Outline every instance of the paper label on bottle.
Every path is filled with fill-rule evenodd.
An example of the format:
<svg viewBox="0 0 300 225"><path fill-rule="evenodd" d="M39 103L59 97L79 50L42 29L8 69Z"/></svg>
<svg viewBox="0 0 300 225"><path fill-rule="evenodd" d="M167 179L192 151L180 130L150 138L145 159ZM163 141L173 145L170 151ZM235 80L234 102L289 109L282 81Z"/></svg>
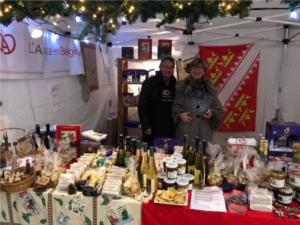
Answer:
<svg viewBox="0 0 300 225"><path fill-rule="evenodd" d="M147 179L147 192L150 194L155 192L156 190L156 184L154 179Z"/></svg>
<svg viewBox="0 0 300 225"><path fill-rule="evenodd" d="M194 185L195 187L199 187L200 179L200 170L195 169L194 172Z"/></svg>
<svg viewBox="0 0 300 225"><path fill-rule="evenodd" d="M199 184L200 188L204 188L205 186L205 180L206 176L205 172L201 172L200 175Z"/></svg>
<svg viewBox="0 0 300 225"><path fill-rule="evenodd" d="M147 178L146 174L143 174L143 185L142 183L143 188L146 188L147 186Z"/></svg>
<svg viewBox="0 0 300 225"><path fill-rule="evenodd" d="M176 179L177 177L177 170L173 171L168 171L167 173L167 177L170 179Z"/></svg>
<svg viewBox="0 0 300 225"><path fill-rule="evenodd" d="M192 166L188 166L188 173L194 175L194 171L195 167L193 164Z"/></svg>

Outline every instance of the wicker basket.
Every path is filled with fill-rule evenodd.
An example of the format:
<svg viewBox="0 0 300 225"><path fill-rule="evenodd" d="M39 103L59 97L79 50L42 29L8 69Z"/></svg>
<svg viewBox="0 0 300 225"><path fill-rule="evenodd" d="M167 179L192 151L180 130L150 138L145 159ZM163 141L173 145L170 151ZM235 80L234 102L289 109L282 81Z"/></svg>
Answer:
<svg viewBox="0 0 300 225"><path fill-rule="evenodd" d="M0 191L6 192L8 193L24 191L28 188L35 182L36 178L35 174L33 173L32 175L19 182L13 183L0 183ZM19 168L15 170L18 171L25 170L25 168Z"/></svg>
<svg viewBox="0 0 300 225"><path fill-rule="evenodd" d="M4 144L2 144L1 149L1 156L3 156L3 152L6 153L12 151L12 147L14 146L17 157L18 158L30 155L32 155L34 161L35 159L35 146L34 142L30 133L23 129L19 128L6 128L4 129L0 129L0 137L3 137ZM24 179L19 182L9 183L0 183L0 191L11 193L16 192L24 191L28 188L35 182L36 178L35 172L33 167L31 168L32 172L31 175ZM22 144L26 144L30 151L25 154L19 154L22 153L18 150L22 150ZM17 168L16 167L14 172L18 172L25 171L25 167L21 167ZM12 167L14 168L15 164L13 163ZM6 161L5 165L8 162Z"/></svg>

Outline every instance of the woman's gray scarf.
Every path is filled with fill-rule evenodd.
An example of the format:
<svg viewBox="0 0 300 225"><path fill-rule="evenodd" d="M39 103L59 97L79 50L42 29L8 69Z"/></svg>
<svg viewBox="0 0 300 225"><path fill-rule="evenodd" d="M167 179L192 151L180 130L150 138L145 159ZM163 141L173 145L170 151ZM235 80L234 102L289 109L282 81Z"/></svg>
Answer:
<svg viewBox="0 0 300 225"><path fill-rule="evenodd" d="M184 95L189 97L193 97L199 99L203 99L204 94L207 92L207 83L205 79L203 77L199 79L194 79L194 78L190 76L185 79L184 84L185 87L183 91Z"/></svg>

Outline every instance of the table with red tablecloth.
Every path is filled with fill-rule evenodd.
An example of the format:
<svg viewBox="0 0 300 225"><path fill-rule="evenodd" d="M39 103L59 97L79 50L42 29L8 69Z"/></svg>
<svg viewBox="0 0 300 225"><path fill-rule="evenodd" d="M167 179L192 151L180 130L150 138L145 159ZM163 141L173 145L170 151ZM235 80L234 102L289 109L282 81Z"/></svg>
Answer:
<svg viewBox="0 0 300 225"><path fill-rule="evenodd" d="M153 200L147 203L142 204L142 225L185 225L250 225L300 225L300 219L283 218L277 217L274 213L260 212L249 210L245 214L241 214L218 212L210 212L190 209L190 194L189 199L188 206L175 206L159 204L153 202Z"/></svg>

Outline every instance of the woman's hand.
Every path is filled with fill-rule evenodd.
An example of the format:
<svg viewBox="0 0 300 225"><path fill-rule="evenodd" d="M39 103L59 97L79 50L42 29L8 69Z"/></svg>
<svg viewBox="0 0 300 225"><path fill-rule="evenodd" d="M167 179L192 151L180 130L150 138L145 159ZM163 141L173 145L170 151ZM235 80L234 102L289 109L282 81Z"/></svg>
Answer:
<svg viewBox="0 0 300 225"><path fill-rule="evenodd" d="M208 109L203 115L204 118L206 119L210 119L213 115L213 113L211 109Z"/></svg>
<svg viewBox="0 0 300 225"><path fill-rule="evenodd" d="M188 112L182 112L184 113L180 113L179 116L182 122L184 123L188 123L192 121L192 120Z"/></svg>

